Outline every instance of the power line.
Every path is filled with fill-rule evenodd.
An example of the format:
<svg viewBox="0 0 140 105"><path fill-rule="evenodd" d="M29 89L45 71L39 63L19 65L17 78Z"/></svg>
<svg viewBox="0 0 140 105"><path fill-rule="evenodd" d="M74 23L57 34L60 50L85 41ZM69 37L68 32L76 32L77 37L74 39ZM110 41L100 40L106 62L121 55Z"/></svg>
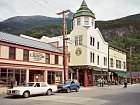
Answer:
<svg viewBox="0 0 140 105"><path fill-rule="evenodd" d="M52 9L46 8L46 6L47 5L44 5L41 3L35 0L32 0L33 2L42 7L42 6L45 7L45 8L42 8L46 10L46 9L50 11L53 11L49 13L53 13L52 12L55 14L58 12L54 11L54 9Z"/></svg>

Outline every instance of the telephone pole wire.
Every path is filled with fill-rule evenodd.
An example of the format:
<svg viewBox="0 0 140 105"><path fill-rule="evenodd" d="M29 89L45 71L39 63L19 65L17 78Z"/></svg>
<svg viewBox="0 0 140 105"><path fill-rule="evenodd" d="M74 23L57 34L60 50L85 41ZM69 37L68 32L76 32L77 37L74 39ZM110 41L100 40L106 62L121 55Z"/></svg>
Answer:
<svg viewBox="0 0 140 105"><path fill-rule="evenodd" d="M65 44L66 46L66 41L67 39L65 37L66 33L66 29L65 18L65 14L71 11L69 10L65 10L67 11L63 11L59 13L56 14L59 15L63 15L62 22L62 27L63 41L63 61L64 75L64 82L66 79L66 75L67 77L66 72L66 66L69 66L67 64L67 58L66 53L67 55L66 51L65 46L66 48ZM67 68L68 68L69 67L67 67Z"/></svg>

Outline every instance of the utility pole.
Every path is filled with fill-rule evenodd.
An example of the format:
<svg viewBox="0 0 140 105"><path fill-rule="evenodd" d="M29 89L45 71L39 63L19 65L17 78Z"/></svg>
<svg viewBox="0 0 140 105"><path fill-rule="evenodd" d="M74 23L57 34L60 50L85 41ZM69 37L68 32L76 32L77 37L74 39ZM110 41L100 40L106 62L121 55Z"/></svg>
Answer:
<svg viewBox="0 0 140 105"><path fill-rule="evenodd" d="M132 78L132 69L131 71L132 67L132 49L136 47L130 47L130 69L129 67L130 71L129 69L130 73L130 83L132 84L133 83Z"/></svg>
<svg viewBox="0 0 140 105"><path fill-rule="evenodd" d="M62 22L62 27L63 41L63 61L64 75L64 82L66 79L66 66L69 66L67 64L67 58L66 53L67 55L65 47L66 43L65 40L67 40L65 37L66 33L65 29L66 31L65 18L65 14L71 11L69 10L65 10L67 11L63 11L59 13L56 14L59 15L63 15ZM68 68L69 67L67 67L67 68Z"/></svg>

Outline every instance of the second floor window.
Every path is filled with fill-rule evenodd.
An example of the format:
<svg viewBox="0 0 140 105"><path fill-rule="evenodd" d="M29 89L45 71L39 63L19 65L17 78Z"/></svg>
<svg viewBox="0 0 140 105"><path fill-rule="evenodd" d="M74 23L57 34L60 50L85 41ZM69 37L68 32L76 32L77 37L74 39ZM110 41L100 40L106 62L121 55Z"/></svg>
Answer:
<svg viewBox="0 0 140 105"><path fill-rule="evenodd" d="M83 36L81 35L77 36L75 36L75 46L82 45L83 41Z"/></svg>
<svg viewBox="0 0 140 105"><path fill-rule="evenodd" d="M99 56L97 56L97 65L99 65Z"/></svg>
<svg viewBox="0 0 140 105"><path fill-rule="evenodd" d="M110 67L113 67L113 58L110 58Z"/></svg>
<svg viewBox="0 0 140 105"><path fill-rule="evenodd" d="M90 61L92 64L92 52L90 52Z"/></svg>
<svg viewBox="0 0 140 105"><path fill-rule="evenodd" d="M94 46L94 41L96 40L92 37L90 37L90 45L93 46Z"/></svg>
<svg viewBox="0 0 140 105"><path fill-rule="evenodd" d="M50 54L46 54L46 63L50 63Z"/></svg>
<svg viewBox="0 0 140 105"><path fill-rule="evenodd" d="M107 66L107 59L108 58L104 57L104 66Z"/></svg>
<svg viewBox="0 0 140 105"><path fill-rule="evenodd" d="M94 63L94 53L90 52L90 62L93 63Z"/></svg>
<svg viewBox="0 0 140 105"><path fill-rule="evenodd" d="M121 61L119 61L119 67L121 70Z"/></svg>
<svg viewBox="0 0 140 105"><path fill-rule="evenodd" d="M10 47L9 50L9 59L15 59L15 54L16 56L15 51L15 47Z"/></svg>
<svg viewBox="0 0 140 105"><path fill-rule="evenodd" d="M59 59L58 55L55 55L55 64L58 64L59 63Z"/></svg>
<svg viewBox="0 0 140 105"><path fill-rule="evenodd" d="M126 62L123 62L123 68L126 69Z"/></svg>
<svg viewBox="0 0 140 105"><path fill-rule="evenodd" d="M24 48L23 53L23 60L28 61L29 61L29 50L25 50Z"/></svg>
<svg viewBox="0 0 140 105"><path fill-rule="evenodd" d="M79 39L79 45L82 45L82 42L83 38L80 34Z"/></svg>
<svg viewBox="0 0 140 105"><path fill-rule="evenodd" d="M116 68L120 68L121 70L121 61L120 60L116 60Z"/></svg>

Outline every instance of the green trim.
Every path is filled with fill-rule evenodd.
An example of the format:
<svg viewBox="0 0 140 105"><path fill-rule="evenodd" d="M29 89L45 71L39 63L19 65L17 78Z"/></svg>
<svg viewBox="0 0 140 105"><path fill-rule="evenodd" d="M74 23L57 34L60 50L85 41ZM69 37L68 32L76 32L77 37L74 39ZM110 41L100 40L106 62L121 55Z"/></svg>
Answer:
<svg viewBox="0 0 140 105"><path fill-rule="evenodd" d="M125 72L115 71L116 74L121 77L127 77L127 74Z"/></svg>
<svg viewBox="0 0 140 105"><path fill-rule="evenodd" d="M76 10L78 11L74 14L74 18L82 16L86 16L93 17L95 20L95 15L87 6L86 2L83 0L83 1L80 8L78 9L80 10Z"/></svg>

